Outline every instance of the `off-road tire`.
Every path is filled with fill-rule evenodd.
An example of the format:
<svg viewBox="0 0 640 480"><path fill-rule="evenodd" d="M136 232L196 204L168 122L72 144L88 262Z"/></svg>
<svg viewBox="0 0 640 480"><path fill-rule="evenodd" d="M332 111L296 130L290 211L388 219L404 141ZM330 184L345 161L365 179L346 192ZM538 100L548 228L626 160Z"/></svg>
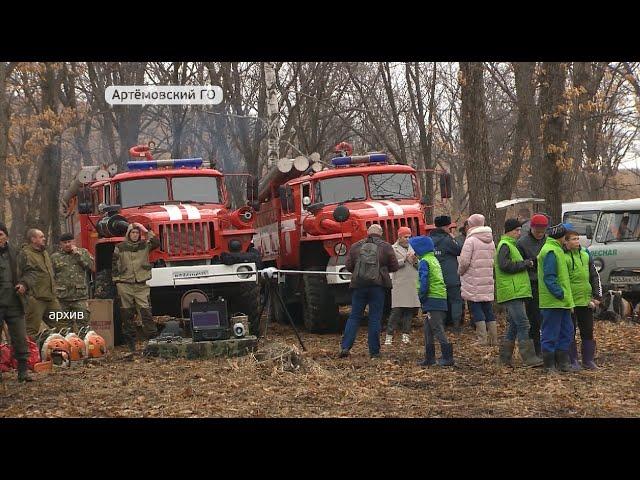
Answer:
<svg viewBox="0 0 640 480"><path fill-rule="evenodd" d="M314 274L303 275L304 290L303 299L303 312L304 326L309 332L318 333L337 331L339 322L339 312L334 296L327 284L326 276ZM306 270L322 271L325 267L311 267Z"/></svg>

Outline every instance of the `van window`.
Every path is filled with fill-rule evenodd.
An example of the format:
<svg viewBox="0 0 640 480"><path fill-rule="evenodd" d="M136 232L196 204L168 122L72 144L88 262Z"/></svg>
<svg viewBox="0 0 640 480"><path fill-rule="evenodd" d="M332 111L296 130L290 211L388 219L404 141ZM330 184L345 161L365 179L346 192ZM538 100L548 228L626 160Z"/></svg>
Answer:
<svg viewBox="0 0 640 480"><path fill-rule="evenodd" d="M598 243L610 242L640 241L640 211L635 211L625 212L622 211L618 212L603 212L595 237Z"/></svg>
<svg viewBox="0 0 640 480"><path fill-rule="evenodd" d="M571 211L565 212L563 219L563 223L569 223L573 225L574 229L578 234L582 235L586 235L586 226L591 225L593 230L597 221L599 210L593 210L591 211Z"/></svg>

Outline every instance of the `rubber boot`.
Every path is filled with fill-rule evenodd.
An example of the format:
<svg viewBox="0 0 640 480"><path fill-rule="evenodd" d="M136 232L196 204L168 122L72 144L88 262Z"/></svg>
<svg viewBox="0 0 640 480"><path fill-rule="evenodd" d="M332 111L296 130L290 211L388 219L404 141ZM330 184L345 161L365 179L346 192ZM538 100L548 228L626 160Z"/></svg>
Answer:
<svg viewBox="0 0 640 480"><path fill-rule="evenodd" d="M157 326L152 315L151 309L147 308L140 308L140 313L142 322L142 326L144 334L147 340L158 337Z"/></svg>
<svg viewBox="0 0 640 480"><path fill-rule="evenodd" d="M30 376L28 372L28 369L27 360L18 360L18 374L17 378L19 382L31 382L34 380Z"/></svg>
<svg viewBox="0 0 640 480"><path fill-rule="evenodd" d="M122 336L125 344L128 348L131 353L134 353L136 350L136 331L135 326L133 322L133 318L136 312L135 308L121 308L120 312L122 327Z"/></svg>
<svg viewBox="0 0 640 480"><path fill-rule="evenodd" d="M590 370L594 370L598 368L594 360L596 349L596 344L595 340L582 340L582 362L583 368Z"/></svg>
<svg viewBox="0 0 640 480"><path fill-rule="evenodd" d="M579 361L578 363L578 358L577 345L574 339L570 344L569 349L569 353L570 363L572 370L577 371L581 370L581 367Z"/></svg>
<svg viewBox="0 0 640 480"><path fill-rule="evenodd" d="M487 333L486 322L482 321L477 321L479 322L475 322L475 329L477 337L477 341L476 344L479 345L487 345Z"/></svg>
<svg viewBox="0 0 640 480"><path fill-rule="evenodd" d="M534 367L538 367L543 364L543 360L535 354L535 350L533 340L527 339L518 343L519 351L524 366L529 368Z"/></svg>
<svg viewBox="0 0 640 480"><path fill-rule="evenodd" d="M508 366L513 367L512 360L513 353L515 346L515 342L504 339L500 348L499 359L499 364L504 366Z"/></svg>
<svg viewBox="0 0 640 480"><path fill-rule="evenodd" d="M553 373L557 372L556 367L555 352L551 352L543 351L542 354L543 361L543 365L545 373Z"/></svg>
<svg viewBox="0 0 640 480"><path fill-rule="evenodd" d="M440 343L441 351L441 357L437 363L440 366L452 366L454 365L452 344L448 343Z"/></svg>
<svg viewBox="0 0 640 480"><path fill-rule="evenodd" d="M433 344L426 344L425 347L425 358L422 362L418 362L420 366L430 366L435 365L436 362L435 357L435 345Z"/></svg>
<svg viewBox="0 0 640 480"><path fill-rule="evenodd" d="M386 334L385 341L384 345L387 346L391 346L393 343L393 335L389 334Z"/></svg>
<svg viewBox="0 0 640 480"><path fill-rule="evenodd" d="M495 321L491 321L493 322L486 322L486 324L488 335L488 345L493 346L499 345L498 344L497 322Z"/></svg>
<svg viewBox="0 0 640 480"><path fill-rule="evenodd" d="M572 372L569 356L569 352L567 351L557 350L555 353L555 357L558 370L562 372Z"/></svg>

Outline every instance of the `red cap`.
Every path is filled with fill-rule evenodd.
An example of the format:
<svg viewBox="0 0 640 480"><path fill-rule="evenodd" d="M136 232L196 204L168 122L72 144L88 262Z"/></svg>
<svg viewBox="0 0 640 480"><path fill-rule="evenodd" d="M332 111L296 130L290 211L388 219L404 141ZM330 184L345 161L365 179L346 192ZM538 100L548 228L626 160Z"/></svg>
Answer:
<svg viewBox="0 0 640 480"><path fill-rule="evenodd" d="M530 223L531 227L547 227L549 223L547 217L541 214L535 214L531 219Z"/></svg>
<svg viewBox="0 0 640 480"><path fill-rule="evenodd" d="M407 227L400 227L397 232L397 235L399 236L408 235L406 236L411 236L412 234L411 229Z"/></svg>

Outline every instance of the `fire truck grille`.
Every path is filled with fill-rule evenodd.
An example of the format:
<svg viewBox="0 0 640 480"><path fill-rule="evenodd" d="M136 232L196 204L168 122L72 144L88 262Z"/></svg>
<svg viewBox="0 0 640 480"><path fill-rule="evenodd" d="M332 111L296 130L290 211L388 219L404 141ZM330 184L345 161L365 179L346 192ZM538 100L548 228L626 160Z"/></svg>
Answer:
<svg viewBox="0 0 640 480"><path fill-rule="evenodd" d="M378 224L382 227L383 233L383 238L390 243L394 243L397 239L397 232L400 227L406 227L410 228L412 232L412 236L416 236L419 235L419 217L408 217L406 218L397 218L372 222L370 221L366 222L367 229L374 223Z"/></svg>
<svg viewBox="0 0 640 480"><path fill-rule="evenodd" d="M170 223L159 225L159 235L161 242L160 250L170 255L177 256L202 255L208 253L209 249L214 247L213 222L192 222L190 223Z"/></svg>

